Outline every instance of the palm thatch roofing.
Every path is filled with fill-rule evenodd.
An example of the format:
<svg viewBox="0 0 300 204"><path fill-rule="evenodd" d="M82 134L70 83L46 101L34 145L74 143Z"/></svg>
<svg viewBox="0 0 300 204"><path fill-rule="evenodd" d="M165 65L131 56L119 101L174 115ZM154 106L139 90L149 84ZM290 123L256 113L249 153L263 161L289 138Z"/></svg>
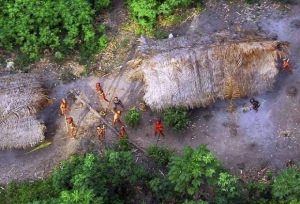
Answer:
<svg viewBox="0 0 300 204"><path fill-rule="evenodd" d="M145 82L145 91L144 100L152 109L159 110L166 108L180 105L191 108L195 107L206 106L218 99L242 97L248 95L260 94L271 89L274 82L274 78L279 71L276 67L278 58L285 56L289 46L289 42L278 41L272 36L268 36L262 33L239 33L222 32L211 35L199 36L201 35L187 36L158 40L141 37L140 41L141 43L137 50L133 59L126 64L133 69L130 74L131 79L139 79ZM232 93L236 96L229 96L225 93ZM234 87L225 87L229 84L234 85ZM228 91L228 89L234 89L237 91Z"/></svg>
<svg viewBox="0 0 300 204"><path fill-rule="evenodd" d="M27 74L16 74L12 75L0 76L0 131L1 129L0 138L1 142L0 145L0 149L17 148L25 148L29 146L33 146L44 140L44 133L46 129L45 125L40 121L36 119L36 114L38 113L47 106L52 103L52 99L48 96L48 91L42 87L37 75Z"/></svg>

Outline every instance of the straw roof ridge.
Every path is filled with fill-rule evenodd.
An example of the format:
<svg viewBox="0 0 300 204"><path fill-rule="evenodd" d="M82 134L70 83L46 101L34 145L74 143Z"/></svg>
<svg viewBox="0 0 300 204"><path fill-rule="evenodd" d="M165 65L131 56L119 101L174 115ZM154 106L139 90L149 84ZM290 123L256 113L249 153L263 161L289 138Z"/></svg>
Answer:
<svg viewBox="0 0 300 204"><path fill-rule="evenodd" d="M153 109L159 110L169 107L181 105L188 107L193 107L206 106L213 102L219 98L224 99L226 83L229 79L233 80L240 93L240 97L262 93L273 88L274 78L278 72L276 66L278 58L286 55L290 43L282 41L276 41L274 37L263 34L247 33L233 33L223 32L208 36L186 36L175 38L161 40L147 39L142 37L142 43L139 47L135 57L132 61L128 62L128 66L134 68L131 72L131 78L144 80L145 84L145 90L144 101Z"/></svg>
<svg viewBox="0 0 300 204"><path fill-rule="evenodd" d="M188 47L192 48L197 47L203 45L210 45L215 43L219 44L227 42L228 43L234 43L237 41L243 41L247 42L261 40L275 40L276 36L272 35L268 35L263 32L250 32L252 31L244 32L235 32L223 31L219 33L210 34L206 34L201 36L198 34L192 34L184 36L172 38L164 39L145 38L144 36L141 36L140 41L141 45L139 46L137 51L140 55L144 57L152 54L158 52L168 51L173 49L188 48ZM158 40L161 43L157 43Z"/></svg>

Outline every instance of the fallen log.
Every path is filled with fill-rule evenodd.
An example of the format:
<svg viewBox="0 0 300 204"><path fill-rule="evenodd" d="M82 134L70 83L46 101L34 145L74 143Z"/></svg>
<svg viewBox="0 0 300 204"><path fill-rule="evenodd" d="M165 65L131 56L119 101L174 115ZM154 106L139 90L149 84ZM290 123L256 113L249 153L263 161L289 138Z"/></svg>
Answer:
<svg viewBox="0 0 300 204"><path fill-rule="evenodd" d="M115 135L118 136L120 135L118 131L111 125L109 123L105 118L98 113L95 109L91 107L91 105L79 96L75 91L71 90L68 91L73 94L77 100L78 100L89 108L89 110L93 112L95 116L97 116L106 126L110 128ZM146 153L146 150L139 146L139 145L132 141L128 138L129 142L135 147L141 151L145 153Z"/></svg>

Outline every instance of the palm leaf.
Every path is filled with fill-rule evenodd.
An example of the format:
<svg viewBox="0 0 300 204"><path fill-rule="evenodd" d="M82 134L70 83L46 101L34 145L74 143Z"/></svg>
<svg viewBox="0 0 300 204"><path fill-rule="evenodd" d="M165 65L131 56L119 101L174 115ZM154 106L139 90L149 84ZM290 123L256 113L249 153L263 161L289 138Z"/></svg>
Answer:
<svg viewBox="0 0 300 204"><path fill-rule="evenodd" d="M39 146L28 152L26 154L32 153L33 152L47 147L53 143L50 141L44 141L44 142L39 145Z"/></svg>

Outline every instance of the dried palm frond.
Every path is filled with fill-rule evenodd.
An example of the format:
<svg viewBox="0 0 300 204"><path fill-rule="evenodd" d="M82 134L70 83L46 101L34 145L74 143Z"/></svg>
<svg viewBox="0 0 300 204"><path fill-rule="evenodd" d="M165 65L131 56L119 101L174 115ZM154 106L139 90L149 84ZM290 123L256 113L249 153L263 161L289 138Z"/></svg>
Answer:
<svg viewBox="0 0 300 204"><path fill-rule="evenodd" d="M128 66L134 68L131 72L134 79L139 78L145 82L145 90L144 101L153 109L160 110L169 107L180 105L191 107L207 106L219 98L224 98L224 87L229 76L239 89L240 97L248 95L259 94L271 89L273 85L274 78L278 72L276 66L276 62L279 56L283 56L290 44L286 42L273 40L273 36L269 36L262 34L240 32L236 33L223 32L212 35L194 36L186 36L160 40L143 38L133 61L132 67L129 62Z"/></svg>
<svg viewBox="0 0 300 204"><path fill-rule="evenodd" d="M0 77L0 91L0 128L2 132L0 136L1 141L0 149L15 148L24 148L29 146L33 146L44 140L44 135L45 127L42 122L35 119L35 115L45 108L54 101L49 96L49 92L42 87L37 75L27 74L16 74L14 75L8 75Z"/></svg>

